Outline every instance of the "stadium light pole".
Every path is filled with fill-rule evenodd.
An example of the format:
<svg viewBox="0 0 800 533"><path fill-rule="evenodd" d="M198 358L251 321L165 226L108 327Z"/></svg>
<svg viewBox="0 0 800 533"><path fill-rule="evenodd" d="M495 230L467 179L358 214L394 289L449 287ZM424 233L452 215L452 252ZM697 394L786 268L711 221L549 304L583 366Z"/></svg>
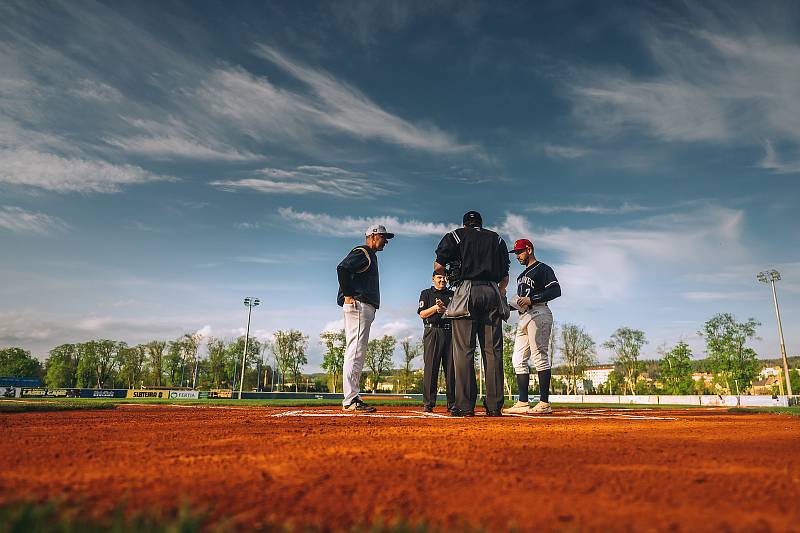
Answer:
<svg viewBox="0 0 800 533"><path fill-rule="evenodd" d="M775 286L775 282L781 279L780 273L773 269L771 270L759 272L757 276L758 281L770 284L772 292L776 315L779 335L781 356L783 364L787 395L792 397L793 393L789 373L788 362L787 358L779 308Z"/></svg>
<svg viewBox="0 0 800 533"><path fill-rule="evenodd" d="M246 334L245 343L242 360L241 376L239 386L239 399L242 399L242 392L246 358L248 346L250 324L252 308L258 306L260 302L259 298L246 297L244 300L244 305L248 307L248 316Z"/></svg>

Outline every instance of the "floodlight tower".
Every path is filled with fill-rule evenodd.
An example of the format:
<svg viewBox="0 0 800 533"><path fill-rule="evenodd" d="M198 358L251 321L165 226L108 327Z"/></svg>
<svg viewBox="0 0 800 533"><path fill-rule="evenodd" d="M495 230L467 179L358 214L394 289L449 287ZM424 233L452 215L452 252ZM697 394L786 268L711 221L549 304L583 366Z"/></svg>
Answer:
<svg viewBox="0 0 800 533"><path fill-rule="evenodd" d="M245 344L242 359L241 379L239 385L239 399L242 399L242 392L244 375L246 358L248 346L250 324L252 308L258 306L260 302L259 298L246 297L244 300L244 305L248 307L248 316L246 333Z"/></svg>
<svg viewBox="0 0 800 533"><path fill-rule="evenodd" d="M781 320L775 286L775 282L781 279L780 273L773 269L771 270L759 272L757 276L758 281L770 284L771 286L777 321L780 344L780 348L782 359L787 393L789 397L793 395L790 378Z"/></svg>

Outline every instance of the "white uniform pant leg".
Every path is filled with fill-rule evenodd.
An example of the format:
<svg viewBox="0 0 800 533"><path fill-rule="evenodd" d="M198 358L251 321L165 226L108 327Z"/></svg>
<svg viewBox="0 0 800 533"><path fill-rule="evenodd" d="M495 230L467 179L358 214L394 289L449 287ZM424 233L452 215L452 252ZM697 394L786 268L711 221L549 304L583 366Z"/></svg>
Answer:
<svg viewBox="0 0 800 533"><path fill-rule="evenodd" d="M542 305L537 305L528 310L527 315L530 315L530 320L526 323L527 331L527 338L529 342L532 361L535 368L538 372L550 369L549 353L549 344L553 321L553 316L548 306Z"/></svg>
<svg viewBox="0 0 800 533"><path fill-rule="evenodd" d="M515 374L521 375L524 374L529 374L529 361L531 353L528 335L528 324L530 321L530 317L527 312L520 314L514 341L514 349L512 355L512 364L515 370Z"/></svg>
<svg viewBox="0 0 800 533"><path fill-rule="evenodd" d="M375 316L375 308L371 305L356 301L354 304L343 304L344 323L346 338L346 345L343 370L343 391L344 395L343 406L349 405L358 395L360 391L360 379L365 359L369 337L370 328Z"/></svg>

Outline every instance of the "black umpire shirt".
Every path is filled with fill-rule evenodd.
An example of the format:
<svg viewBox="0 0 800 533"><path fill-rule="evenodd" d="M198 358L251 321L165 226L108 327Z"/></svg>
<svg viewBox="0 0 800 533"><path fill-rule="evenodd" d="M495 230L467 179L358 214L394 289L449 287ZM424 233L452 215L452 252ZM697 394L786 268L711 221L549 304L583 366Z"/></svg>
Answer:
<svg viewBox="0 0 800 533"><path fill-rule="evenodd" d="M337 267L337 273L339 281L339 291L337 297L338 306L343 306L345 296L353 297L355 300L370 304L378 310L380 303L379 277L377 257L374 251L367 246L358 246L351 251L341 262Z"/></svg>
<svg viewBox="0 0 800 533"><path fill-rule="evenodd" d="M443 266L456 261L461 261L461 278L466 280L499 282L509 274L510 260L506 243L497 233L483 228L475 227L462 227L446 234L440 242L436 250L436 262Z"/></svg>
<svg viewBox="0 0 800 533"><path fill-rule="evenodd" d="M435 305L437 298L443 301L445 306L449 305L451 299L453 295L453 291L446 288L440 291L433 287L421 291L419 302L418 313ZM437 312L427 318L422 319L425 324L437 327L449 327L450 323L450 319L443 318L443 314Z"/></svg>

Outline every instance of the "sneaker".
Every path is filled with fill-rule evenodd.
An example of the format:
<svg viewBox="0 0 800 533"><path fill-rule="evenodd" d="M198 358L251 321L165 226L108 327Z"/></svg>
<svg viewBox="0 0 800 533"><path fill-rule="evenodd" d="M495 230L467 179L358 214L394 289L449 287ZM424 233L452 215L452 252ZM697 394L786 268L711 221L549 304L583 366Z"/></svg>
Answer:
<svg viewBox="0 0 800 533"><path fill-rule="evenodd" d="M487 410L486 412L486 416L489 417L501 417L503 413L499 410Z"/></svg>
<svg viewBox="0 0 800 533"><path fill-rule="evenodd" d="M474 411L463 411L456 407L453 407L450 411L450 415L454 417L473 417L474 415Z"/></svg>
<svg viewBox="0 0 800 533"><path fill-rule="evenodd" d="M513 414L527 414L530 406L528 402L522 402L518 401L511 407L507 408L503 410L504 413Z"/></svg>
<svg viewBox="0 0 800 533"><path fill-rule="evenodd" d="M347 406L343 406L343 410L353 412L359 412L364 413L373 412L377 411L375 407L369 406L362 401L358 396Z"/></svg>
<svg viewBox="0 0 800 533"><path fill-rule="evenodd" d="M540 401L536 405L532 407L527 410L527 414L532 414L536 415L541 414L550 414L553 412L551 407L549 403Z"/></svg>

